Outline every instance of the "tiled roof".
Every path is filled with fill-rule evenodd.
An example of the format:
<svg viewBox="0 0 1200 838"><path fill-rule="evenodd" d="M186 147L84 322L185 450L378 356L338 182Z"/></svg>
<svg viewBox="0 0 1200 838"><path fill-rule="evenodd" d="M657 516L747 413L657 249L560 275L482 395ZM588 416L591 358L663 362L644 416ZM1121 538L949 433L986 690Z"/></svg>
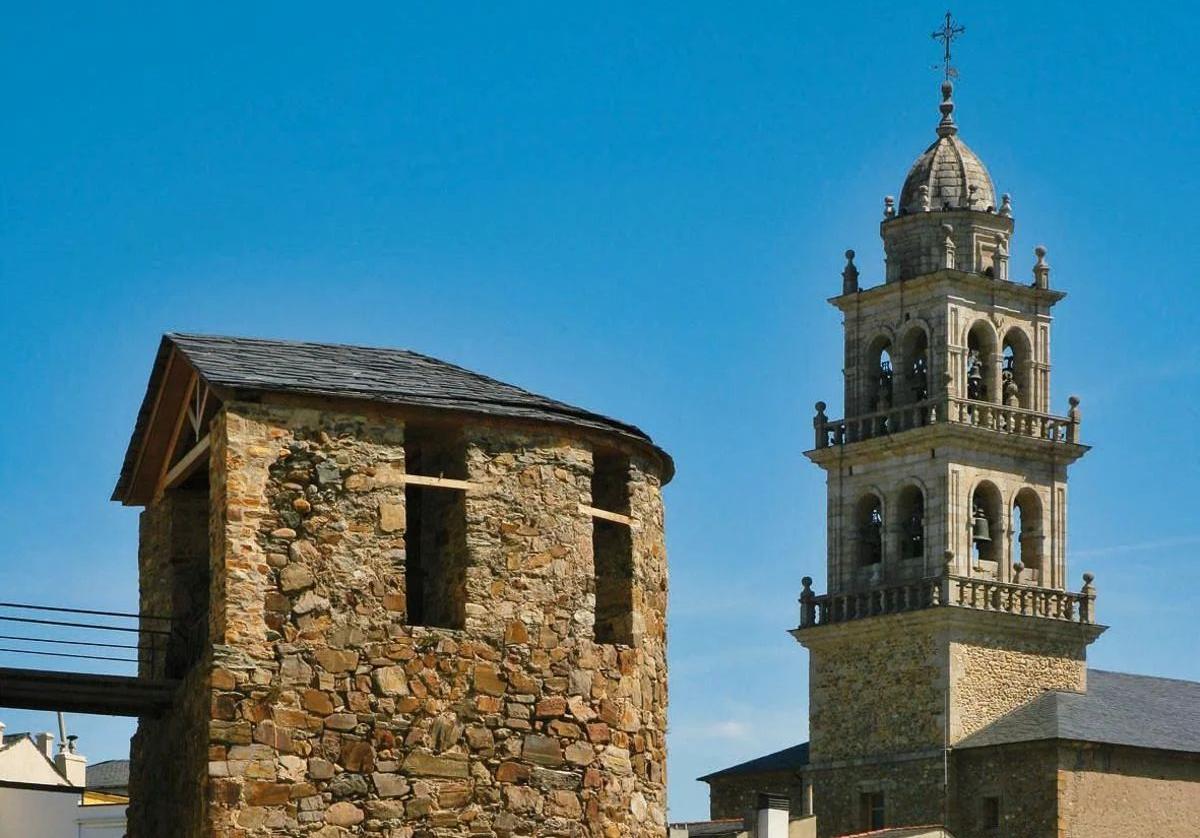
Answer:
<svg viewBox="0 0 1200 838"><path fill-rule="evenodd" d="M127 789L129 784L130 766L130 760L109 760L86 766L86 788L95 790L118 789Z"/></svg>
<svg viewBox="0 0 1200 838"><path fill-rule="evenodd" d="M120 499L129 483L142 438L146 432L157 389L172 348L180 351L209 386L236 395L276 392L362 400L569 425L620 436L653 446L651 439L637 427L581 408L561 402L443 361L406 350L317 343L172 333L163 337L113 499ZM664 480L671 477L672 464L668 455L656 448L665 465Z"/></svg>
<svg viewBox="0 0 1200 838"><path fill-rule="evenodd" d="M805 742L752 760L710 773L697 779L704 782L720 778L739 775L768 773L800 770L809 763L809 743Z"/></svg>
<svg viewBox="0 0 1200 838"><path fill-rule="evenodd" d="M1028 741L1061 739L1196 753L1200 753L1200 683L1089 669L1087 693L1048 692L1014 710L959 743L956 748L973 748Z"/></svg>

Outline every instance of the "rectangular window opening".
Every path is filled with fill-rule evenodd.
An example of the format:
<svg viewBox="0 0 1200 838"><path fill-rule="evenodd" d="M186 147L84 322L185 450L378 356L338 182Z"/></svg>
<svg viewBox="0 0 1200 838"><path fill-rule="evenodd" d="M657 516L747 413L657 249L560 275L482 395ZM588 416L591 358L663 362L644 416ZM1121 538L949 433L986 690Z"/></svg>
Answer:
<svg viewBox="0 0 1200 838"><path fill-rule="evenodd" d="M594 565L595 607L594 636L597 643L633 645L633 553L631 528L629 524L592 516L592 534ZM626 516L630 511L629 477L630 467L628 458L615 453L596 451L594 457L594 473L592 483L592 505L598 509Z"/></svg>
<svg viewBox="0 0 1200 838"><path fill-rule="evenodd" d="M461 489L411 483L405 485L405 571L407 622L411 625L460 629L465 626L467 548L465 492ZM466 446L456 433L448 429L410 426L405 431L405 469L407 474L461 480L466 480Z"/></svg>
<svg viewBox="0 0 1200 838"><path fill-rule="evenodd" d="M982 803L982 820L984 829L999 829L1001 818L1000 798L997 796L988 796L983 798Z"/></svg>
<svg viewBox="0 0 1200 838"><path fill-rule="evenodd" d="M867 829L882 829L885 825L885 797L883 791L872 791L860 793L860 819L863 827Z"/></svg>

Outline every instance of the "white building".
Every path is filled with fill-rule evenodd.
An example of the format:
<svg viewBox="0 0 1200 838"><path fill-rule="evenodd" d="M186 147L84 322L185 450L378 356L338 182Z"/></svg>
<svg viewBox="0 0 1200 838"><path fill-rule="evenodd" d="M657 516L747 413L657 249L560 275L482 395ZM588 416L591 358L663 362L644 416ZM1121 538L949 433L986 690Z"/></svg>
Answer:
<svg viewBox="0 0 1200 838"><path fill-rule="evenodd" d="M53 753L53 735L49 733L4 735L0 723L0 838L124 838L126 831L128 761L109 761L88 768L85 757L75 752L73 740Z"/></svg>

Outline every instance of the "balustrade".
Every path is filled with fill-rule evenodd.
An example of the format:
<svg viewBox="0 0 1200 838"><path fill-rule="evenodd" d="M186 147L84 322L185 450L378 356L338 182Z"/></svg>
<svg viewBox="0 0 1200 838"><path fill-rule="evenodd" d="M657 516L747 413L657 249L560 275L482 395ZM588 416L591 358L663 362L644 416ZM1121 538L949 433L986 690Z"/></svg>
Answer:
<svg viewBox="0 0 1200 838"><path fill-rule="evenodd" d="M825 403L818 403L814 423L816 448L837 446L889 435L944 421L984 428L1002 433L1062 443L1079 443L1079 400L1072 397L1068 417L1062 417L1022 408L969 399L953 397L948 399L933 399L891 408L887 410L839 420L830 420L824 413Z"/></svg>
<svg viewBox="0 0 1200 838"><path fill-rule="evenodd" d="M937 607L955 607L1089 624L1095 624L1095 593L1092 574L1084 574L1084 586L1079 593L969 577L953 576L929 578L906 584L833 594L815 595L811 588L812 578L804 577L801 598L801 628L849 621L873 616L914 611Z"/></svg>

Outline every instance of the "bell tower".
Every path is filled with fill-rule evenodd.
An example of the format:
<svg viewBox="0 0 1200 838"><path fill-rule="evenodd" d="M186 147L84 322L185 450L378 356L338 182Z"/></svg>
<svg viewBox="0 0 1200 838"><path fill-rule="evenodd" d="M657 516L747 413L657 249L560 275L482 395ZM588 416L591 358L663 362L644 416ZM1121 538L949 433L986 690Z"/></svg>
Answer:
<svg viewBox="0 0 1200 838"><path fill-rule="evenodd" d="M913 163L897 201L887 196L880 229L887 261L882 282L865 288L849 250L840 294L830 300L844 320L845 419L829 419L824 402L817 402L814 447L806 455L828 474L827 593L817 595L806 576L796 637L810 652L810 782L821 836L879 827L953 822L948 792L953 783L951 752L956 742L1048 689L1082 692L1086 686L1085 649L1100 634L1090 574L1078 592L1069 591L1067 568L1067 468L1089 450L1080 440L1080 402L1072 397L1063 416L1051 412L1050 377L1051 310L1066 294L1051 287L1045 249L1039 246L1029 280L1009 276L1009 249L1015 221L1009 195L997 196L985 164L960 139L949 78L943 83L936 139Z"/></svg>

